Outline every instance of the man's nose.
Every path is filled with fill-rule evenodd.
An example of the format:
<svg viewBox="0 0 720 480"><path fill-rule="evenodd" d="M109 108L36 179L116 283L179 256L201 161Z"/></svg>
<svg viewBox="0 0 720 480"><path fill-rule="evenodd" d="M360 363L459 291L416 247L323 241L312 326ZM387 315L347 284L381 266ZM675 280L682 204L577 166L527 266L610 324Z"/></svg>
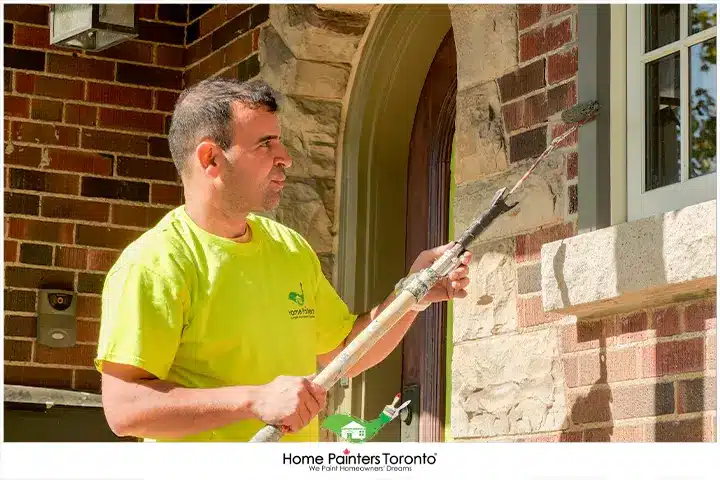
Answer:
<svg viewBox="0 0 720 480"><path fill-rule="evenodd" d="M286 147L282 143L278 143L275 154L275 162L279 164L284 166L285 168L289 168L292 164L292 159L287 151Z"/></svg>

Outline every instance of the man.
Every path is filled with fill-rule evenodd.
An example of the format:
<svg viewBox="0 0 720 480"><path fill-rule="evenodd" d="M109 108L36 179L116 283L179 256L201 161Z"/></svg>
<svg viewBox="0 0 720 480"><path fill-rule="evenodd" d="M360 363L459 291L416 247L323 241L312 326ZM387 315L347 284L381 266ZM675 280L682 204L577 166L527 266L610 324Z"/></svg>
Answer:
<svg viewBox="0 0 720 480"><path fill-rule="evenodd" d="M270 88L262 82L243 83L209 79L183 92L176 105L169 134L170 149L184 185L186 201L128 247L108 273L103 291L101 327L96 366L102 373L103 405L108 422L115 434L157 441L247 441L266 424L280 425L288 432L282 441L315 441L319 440L318 412L325 407L326 391L312 383L318 364L326 365L393 300L393 295L369 312L359 316L351 313L323 275L317 256L303 237L289 228L253 212L270 211L278 205L291 160L281 142L276 100ZM418 313L412 310L349 372L352 377L382 361L400 342ZM426 296L429 303L466 296L469 252L458 269ZM411 274L430 265L448 246L421 253L411 269Z"/></svg>

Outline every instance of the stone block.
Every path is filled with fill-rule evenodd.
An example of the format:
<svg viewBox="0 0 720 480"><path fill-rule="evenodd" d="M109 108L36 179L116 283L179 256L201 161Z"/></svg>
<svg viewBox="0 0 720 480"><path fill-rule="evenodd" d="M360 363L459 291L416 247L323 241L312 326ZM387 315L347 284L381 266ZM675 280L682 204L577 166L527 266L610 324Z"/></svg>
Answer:
<svg viewBox="0 0 720 480"><path fill-rule="evenodd" d="M560 429L565 421L565 405L562 369L559 358L557 334L554 328L515 335L505 335L456 346L453 355L451 430L453 438L484 437L545 432Z"/></svg>
<svg viewBox="0 0 720 480"><path fill-rule="evenodd" d="M288 96L282 100L279 114L282 132L282 140L294 162L288 170L288 175L295 177L308 178L334 178L336 161L335 157L341 110L341 104L322 100L305 99Z"/></svg>
<svg viewBox="0 0 720 480"><path fill-rule="evenodd" d="M513 210L498 217L481 236L480 241L487 242L535 230L543 226L560 223L564 219L565 205L563 182L564 178L564 165L562 154L551 153L535 170L509 201L519 203ZM511 167L500 174L480 180L460 185L456 188L454 204L455 230L458 234L463 231L483 212L488 208L493 197L500 188L506 187L509 191L526 172L532 163L532 159L524 162L513 163Z"/></svg>
<svg viewBox="0 0 720 480"><path fill-rule="evenodd" d="M350 72L350 65L340 64L324 63L313 61L296 59L291 51L273 27L269 26L261 30L259 48L259 60L261 64L260 76L274 88L287 94L332 99L340 101L344 95Z"/></svg>
<svg viewBox="0 0 720 480"><path fill-rule="evenodd" d="M499 172L507 168L508 164L507 153L498 88L496 82L491 81L474 87L459 91L457 95L456 132L456 142L455 179L457 185L478 180L488 175Z"/></svg>
<svg viewBox="0 0 720 480"><path fill-rule="evenodd" d="M369 12L357 11L341 11L330 8L320 8L314 5L293 4L283 5L273 3L270 7L270 18L271 22L297 59L336 63L351 63L361 39L370 20Z"/></svg>
<svg viewBox="0 0 720 480"><path fill-rule="evenodd" d="M511 4L485 4L469 5L449 5L457 51L458 85L459 90L495 79L504 73L516 67L518 59L517 22L517 7Z"/></svg>
<svg viewBox="0 0 720 480"><path fill-rule="evenodd" d="M716 201L713 200L664 214L614 226L543 245L541 252L543 305L545 309L581 316L618 313L705 295L716 287Z"/></svg>
<svg viewBox="0 0 720 480"><path fill-rule="evenodd" d="M332 221L327 212L321 194L310 185L303 183L294 182L286 185L283 193L281 202L275 211L275 218L281 223L295 230L304 237L318 254L331 253L333 248Z"/></svg>
<svg viewBox="0 0 720 480"><path fill-rule="evenodd" d="M473 254L473 260L470 267L471 284L468 289L468 297L460 301L454 302L453 321L453 341L458 342L473 340L513 330L516 325L516 297L517 293L514 263L514 243L512 239L494 243L471 246L470 250Z"/></svg>

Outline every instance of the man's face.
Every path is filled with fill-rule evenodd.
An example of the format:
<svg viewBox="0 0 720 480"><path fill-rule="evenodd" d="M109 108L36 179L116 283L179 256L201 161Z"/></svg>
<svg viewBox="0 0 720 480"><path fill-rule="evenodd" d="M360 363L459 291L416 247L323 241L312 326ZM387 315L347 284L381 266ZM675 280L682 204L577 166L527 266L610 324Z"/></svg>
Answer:
<svg viewBox="0 0 720 480"><path fill-rule="evenodd" d="M226 152L227 160L222 175L222 199L225 209L247 212L252 211L270 211L278 205L286 176L284 170L290 166L292 162L286 150L280 141L280 129L278 116L264 108L252 109L236 104L234 111L234 138L230 149Z"/></svg>

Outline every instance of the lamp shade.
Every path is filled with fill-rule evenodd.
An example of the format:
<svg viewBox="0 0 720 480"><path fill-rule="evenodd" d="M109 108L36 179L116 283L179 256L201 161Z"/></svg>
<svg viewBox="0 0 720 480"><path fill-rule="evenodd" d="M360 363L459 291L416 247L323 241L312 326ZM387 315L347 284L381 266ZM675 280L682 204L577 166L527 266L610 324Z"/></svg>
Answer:
<svg viewBox="0 0 720 480"><path fill-rule="evenodd" d="M92 51L100 51L130 39L138 36L138 6L131 4L52 4L50 10L50 44L54 45Z"/></svg>

